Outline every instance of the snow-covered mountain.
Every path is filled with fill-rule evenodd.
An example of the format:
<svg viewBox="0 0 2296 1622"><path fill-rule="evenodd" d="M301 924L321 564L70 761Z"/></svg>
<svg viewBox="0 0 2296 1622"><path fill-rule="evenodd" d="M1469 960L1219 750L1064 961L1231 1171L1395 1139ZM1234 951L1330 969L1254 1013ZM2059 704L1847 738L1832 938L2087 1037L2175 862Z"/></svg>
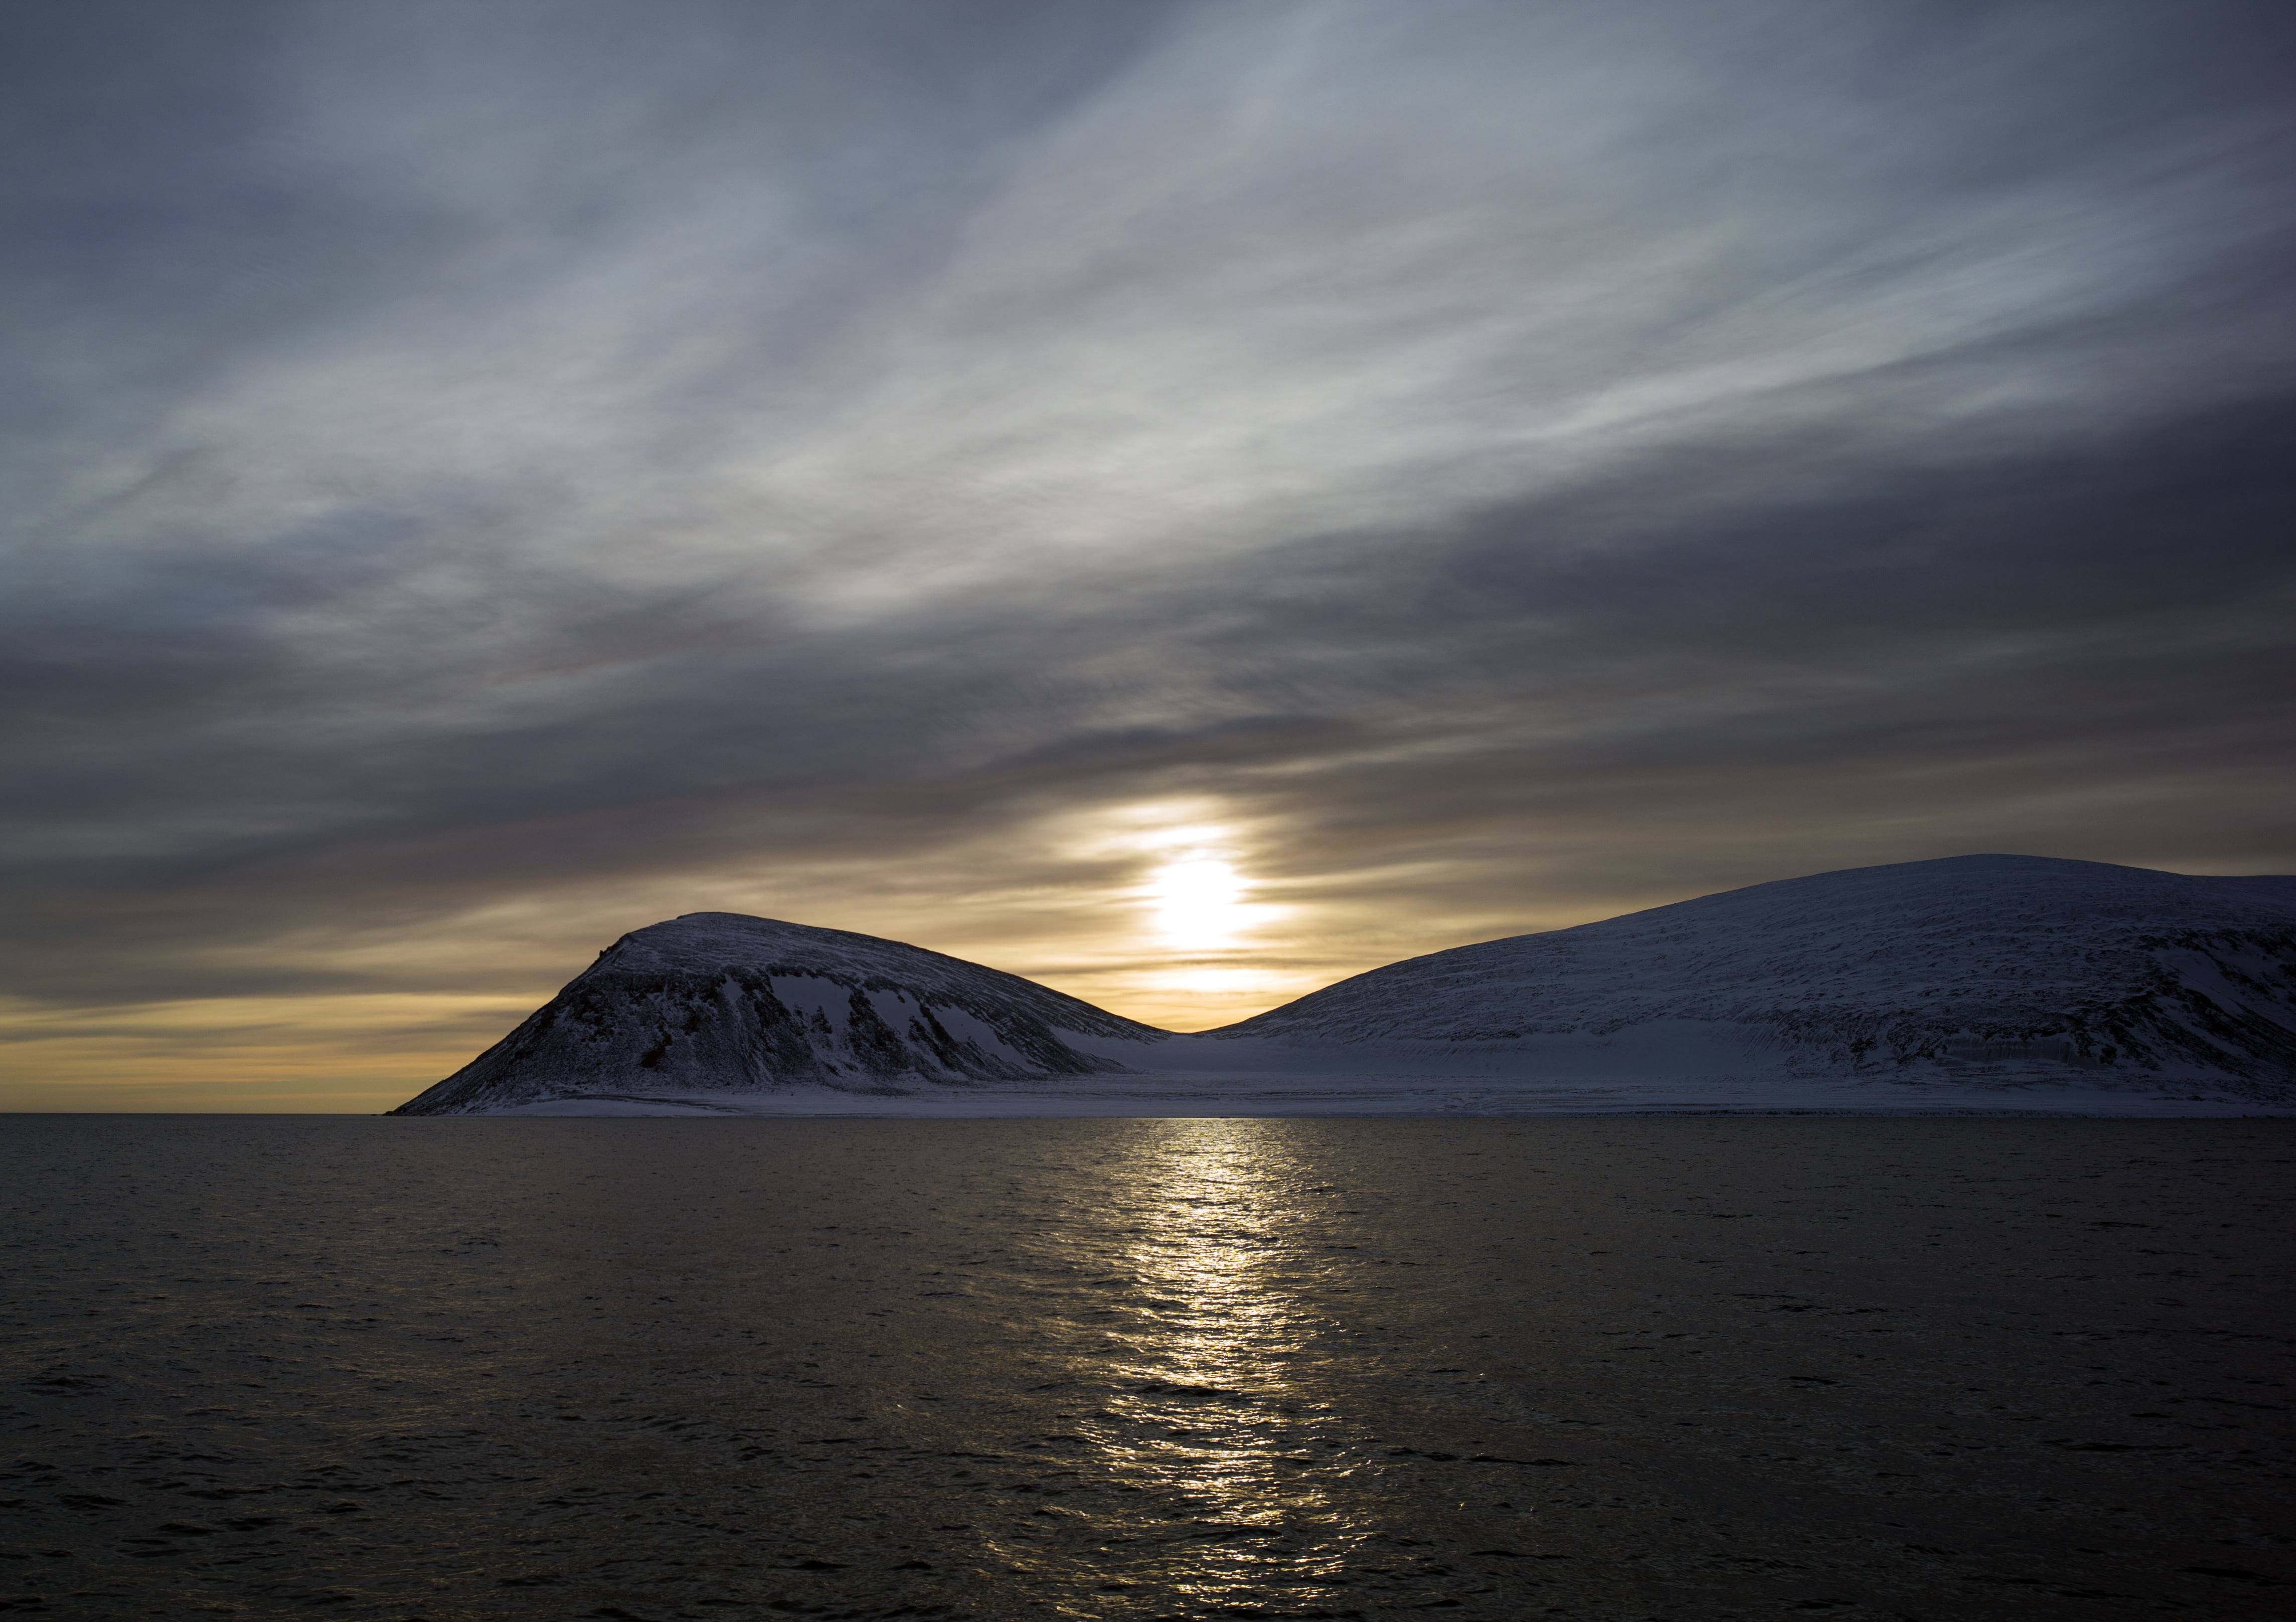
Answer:
<svg viewBox="0 0 2296 1622"><path fill-rule="evenodd" d="M2257 1099L2296 1097L2296 877L2199 877L2083 861L1989 854L1864 868L1766 883L1585 925L1452 949L1371 971L1213 1034L1211 1039L1265 1038L1309 1050L1401 1043L1543 1052L1551 1066L1565 1048L1595 1040L1628 1045L1663 1028L1675 1046L1693 1033L1784 1067L1916 1077L1964 1070L2199 1077Z"/></svg>
<svg viewBox="0 0 2296 1622"><path fill-rule="evenodd" d="M409 1115L486 1113L573 1095L667 1095L819 1087L863 1092L924 1084L949 1086L1125 1072L1121 1060L1071 1045L1080 1036L1121 1045L1166 1036L1027 979L931 951L873 937L729 913L685 915L627 934L543 1007L470 1064L392 1112Z"/></svg>
<svg viewBox="0 0 2296 1622"><path fill-rule="evenodd" d="M1975 856L1832 872L1754 886L1583 926L1460 947L1368 971L1239 1024L1190 1036L1157 1031L1013 975L889 940L726 913L693 914L629 934L504 1040L397 1113L1332 1114L1737 1109L1982 1110L2159 1114L2296 1109L2296 878L2195 877L2087 862L2013 856Z"/></svg>

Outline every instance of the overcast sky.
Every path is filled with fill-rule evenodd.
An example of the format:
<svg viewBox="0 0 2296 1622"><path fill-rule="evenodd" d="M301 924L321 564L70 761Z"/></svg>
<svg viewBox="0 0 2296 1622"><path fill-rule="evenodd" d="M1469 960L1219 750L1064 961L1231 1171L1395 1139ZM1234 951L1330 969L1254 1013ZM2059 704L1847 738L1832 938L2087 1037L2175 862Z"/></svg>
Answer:
<svg viewBox="0 0 2296 1622"><path fill-rule="evenodd" d="M1174 1028L1214 1026L1390 959L1801 872L1976 851L2021 851L2212 872L2296 872L2290 823L2296 12L2284 0L1208 0L27 1L0 9L0 316L7 324L4 608L16 1107L381 1109L463 1062L624 930L690 910L736 910L890 936L991 963Z"/></svg>

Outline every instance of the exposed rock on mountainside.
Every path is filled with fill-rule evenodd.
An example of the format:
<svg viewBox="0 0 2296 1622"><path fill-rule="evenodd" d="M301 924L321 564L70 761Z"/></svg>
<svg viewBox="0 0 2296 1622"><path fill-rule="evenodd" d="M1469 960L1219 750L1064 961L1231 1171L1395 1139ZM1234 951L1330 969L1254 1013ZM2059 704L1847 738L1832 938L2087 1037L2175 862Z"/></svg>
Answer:
<svg viewBox="0 0 2296 1622"><path fill-rule="evenodd" d="M1526 1044L1558 1037L1609 1037L1661 1021L1697 1021L1742 1031L1748 1048L1782 1063L1818 1062L1863 1072L1936 1073L1978 1067L2224 1078L2254 1099L2296 1096L2296 877L2197 877L2088 862L2016 856L1976 856L1843 871L1754 886L1586 925L1448 950L1366 972L1209 1036L1274 1038L1311 1049L1372 1043Z"/></svg>
<svg viewBox="0 0 2296 1622"><path fill-rule="evenodd" d="M414 1115L486 1112L575 1094L758 1092L805 1085L865 1092L921 1082L955 1086L1126 1071L1124 1063L1071 1047L1063 1034L1152 1041L1165 1035L1015 976L891 940L730 913L685 915L624 936L551 1001L470 1064L392 1112Z"/></svg>

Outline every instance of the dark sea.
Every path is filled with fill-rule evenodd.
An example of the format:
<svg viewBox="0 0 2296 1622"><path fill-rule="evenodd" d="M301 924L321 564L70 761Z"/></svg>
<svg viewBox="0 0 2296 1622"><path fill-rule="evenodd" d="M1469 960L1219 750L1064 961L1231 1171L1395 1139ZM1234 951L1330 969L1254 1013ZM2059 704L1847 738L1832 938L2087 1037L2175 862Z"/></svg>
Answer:
<svg viewBox="0 0 2296 1622"><path fill-rule="evenodd" d="M2296 1614L2289 1402L2296 1122L1838 1118L735 1120L17 1116L4 1118L6 1426L0 1611L71 1618L2276 1618Z"/></svg>

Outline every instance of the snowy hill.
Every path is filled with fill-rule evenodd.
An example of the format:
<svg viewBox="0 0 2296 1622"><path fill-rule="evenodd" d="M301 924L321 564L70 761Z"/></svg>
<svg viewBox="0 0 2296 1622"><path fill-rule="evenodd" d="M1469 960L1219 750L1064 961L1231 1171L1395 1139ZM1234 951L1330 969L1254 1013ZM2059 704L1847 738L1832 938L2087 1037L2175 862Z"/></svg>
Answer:
<svg viewBox="0 0 2296 1622"><path fill-rule="evenodd" d="M1678 1046L1690 1037L1736 1046L1748 1063L1913 1077L1964 1072L2194 1077L2258 1100L2296 1096L2296 878L2195 877L2096 863L2016 856L1976 856L1843 871L1754 886L1573 928L1456 948L1371 971L1213 1034L1210 1040L1262 1038L1308 1050L1418 1043L1543 1053L1550 1068L1572 1046Z"/></svg>
<svg viewBox="0 0 2296 1622"><path fill-rule="evenodd" d="M698 913L633 932L504 1040L397 1113L1242 1115L1796 1109L2164 1114L2296 1110L2296 878L2193 877L2087 862L2010 856L1976 856L1832 872L1754 886L1578 927L1457 948L1374 970L1234 1026L1191 1036L1156 1031L1014 976L890 940L731 914Z"/></svg>
<svg viewBox="0 0 2296 1622"><path fill-rule="evenodd" d="M1124 1072L1121 1060L1070 1044L1080 1035L1122 1045L1165 1036L1016 976L887 939L730 913L695 913L625 935L550 1002L466 1067L392 1112L414 1115L491 1112L573 1095L652 1096L817 1087L874 1092L922 1083L950 1086Z"/></svg>

